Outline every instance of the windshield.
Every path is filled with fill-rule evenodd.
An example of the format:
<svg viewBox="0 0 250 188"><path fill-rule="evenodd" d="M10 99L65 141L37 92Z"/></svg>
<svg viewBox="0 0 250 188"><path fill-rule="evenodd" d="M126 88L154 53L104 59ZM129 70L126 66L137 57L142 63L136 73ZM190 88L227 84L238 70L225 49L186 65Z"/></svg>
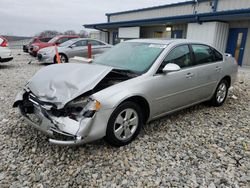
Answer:
<svg viewBox="0 0 250 188"><path fill-rule="evenodd" d="M135 42L122 42L96 58L93 62L94 63L110 66L120 69L127 70L138 73L143 73L147 71L151 66L160 54L164 49L166 45Z"/></svg>
<svg viewBox="0 0 250 188"><path fill-rule="evenodd" d="M48 43L54 43L60 38L58 37L54 37L50 40L49 41Z"/></svg>
<svg viewBox="0 0 250 188"><path fill-rule="evenodd" d="M73 44L74 43L80 39L72 39L70 40L69 40L65 42L64 42L58 46L62 47L69 46Z"/></svg>

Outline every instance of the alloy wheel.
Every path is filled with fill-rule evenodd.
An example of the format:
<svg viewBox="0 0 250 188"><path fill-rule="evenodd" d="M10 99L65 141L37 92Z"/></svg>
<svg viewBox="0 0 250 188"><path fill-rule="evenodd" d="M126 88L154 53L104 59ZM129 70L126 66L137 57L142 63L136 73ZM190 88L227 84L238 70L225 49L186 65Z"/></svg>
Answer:
<svg viewBox="0 0 250 188"><path fill-rule="evenodd" d="M139 121L138 119L138 115L136 111L134 109L128 108L119 113L114 123L114 134L116 138L123 141L131 138L135 132L138 126Z"/></svg>

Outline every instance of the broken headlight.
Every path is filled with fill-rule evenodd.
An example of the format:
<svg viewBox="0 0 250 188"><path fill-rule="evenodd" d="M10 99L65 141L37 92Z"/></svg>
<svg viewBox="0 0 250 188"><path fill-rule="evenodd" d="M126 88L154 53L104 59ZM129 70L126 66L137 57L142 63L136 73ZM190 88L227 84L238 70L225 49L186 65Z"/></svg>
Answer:
<svg viewBox="0 0 250 188"><path fill-rule="evenodd" d="M98 101L94 99L91 99L91 97L88 101L87 105L84 107L82 115L85 117L93 117L93 116L97 110L98 111L101 107L101 103Z"/></svg>

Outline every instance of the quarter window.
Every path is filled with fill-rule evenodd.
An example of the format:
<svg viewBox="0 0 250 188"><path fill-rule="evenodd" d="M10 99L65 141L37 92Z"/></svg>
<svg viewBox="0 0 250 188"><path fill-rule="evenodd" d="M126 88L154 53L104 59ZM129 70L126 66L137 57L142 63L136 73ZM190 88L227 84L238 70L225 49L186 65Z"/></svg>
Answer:
<svg viewBox="0 0 250 188"><path fill-rule="evenodd" d="M203 64L207 63L214 62L214 56L213 52L209 46L201 45L192 45L193 53L194 51L195 63L196 65Z"/></svg>
<svg viewBox="0 0 250 188"><path fill-rule="evenodd" d="M183 46L179 46L174 49L168 54L163 63L163 68L166 64L170 63L173 63L178 65L182 68L191 66L192 64L192 62L190 52L188 45L181 45Z"/></svg>

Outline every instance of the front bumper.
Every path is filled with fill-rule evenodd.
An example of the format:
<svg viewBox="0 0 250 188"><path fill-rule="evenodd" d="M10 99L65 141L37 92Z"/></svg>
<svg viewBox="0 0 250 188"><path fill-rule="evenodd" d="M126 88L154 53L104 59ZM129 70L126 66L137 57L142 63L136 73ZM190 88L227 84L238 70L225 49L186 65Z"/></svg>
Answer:
<svg viewBox="0 0 250 188"><path fill-rule="evenodd" d="M44 54L38 53L37 56L37 58L39 62L48 63L53 63L54 61L52 56Z"/></svg>
<svg viewBox="0 0 250 188"><path fill-rule="evenodd" d="M67 116L54 116L48 109L50 108L48 104L40 103L38 99L34 101L32 97L28 99L24 96L27 94L23 89L16 97L13 107L18 107L20 112L22 116L28 124L45 134L49 137L49 142L53 144L68 146L72 146L79 145L87 143L103 138L106 134L106 129L108 120L110 116L114 109L109 109L101 110L97 112L91 117L86 117L82 116L79 121L71 119ZM31 106L32 110L28 110L27 106ZM29 100L29 105L26 104Z"/></svg>

